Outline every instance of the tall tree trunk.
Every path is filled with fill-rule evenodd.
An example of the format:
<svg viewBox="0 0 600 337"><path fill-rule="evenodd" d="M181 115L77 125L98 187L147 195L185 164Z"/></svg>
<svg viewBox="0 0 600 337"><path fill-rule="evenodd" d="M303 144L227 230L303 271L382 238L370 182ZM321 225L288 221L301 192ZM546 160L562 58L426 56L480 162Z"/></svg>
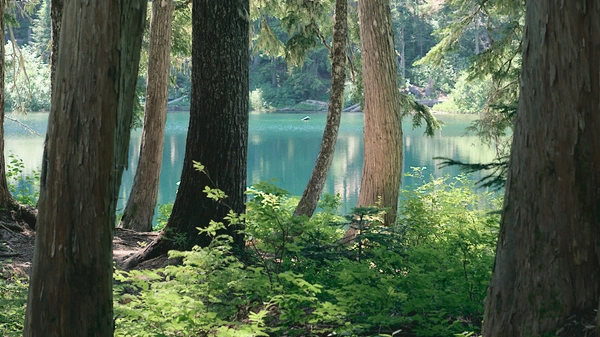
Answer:
<svg viewBox="0 0 600 337"><path fill-rule="evenodd" d="M206 1L194 0L192 8L192 27L193 31L192 60L193 65L190 118L182 176L170 218L163 233L142 252L131 257L126 264L129 268L144 260L165 254L170 249L191 249L194 245L207 246L212 240L206 235L199 235L197 227L207 227L211 220L222 221L230 209L239 213L244 211L246 179L248 124L248 58L249 0L214 0ZM228 196L222 204L211 199L202 192L206 186L223 190ZM235 245L243 249L244 240L238 226L227 225L227 233L233 236ZM167 234L183 234L186 240L181 245L177 245ZM193 166L193 160L204 164L208 174L198 172Z"/></svg>
<svg viewBox="0 0 600 337"><path fill-rule="evenodd" d="M0 41L2 41L0 48L0 67L0 207L4 209L11 209L6 205L12 205L14 202L9 190L6 178L5 159L4 154L4 125L5 103L5 86L4 82L5 76L5 65L4 61L5 49L4 51L5 46L4 42L5 38L4 30L5 26L4 16L5 10L5 1L0 1Z"/></svg>
<svg viewBox="0 0 600 337"><path fill-rule="evenodd" d="M121 29L119 39L120 43L119 104L117 116L117 132L116 136L117 142L115 149L116 168L116 179L114 180L113 197L117 200L122 178L123 171L127 168L129 151L130 135L135 99L137 99L135 94L138 77L140 57L140 53L146 18L147 6L147 0L128 0L119 2L121 7Z"/></svg>
<svg viewBox="0 0 600 337"><path fill-rule="evenodd" d="M171 26L173 11L173 0L155 0L152 4L152 15L150 27L150 36L148 56L148 76L146 94L146 105L140 155L132 189L120 222L120 227L141 231L151 231L153 218L157 199L164 144L164 138L168 97L168 80L170 65L170 50Z"/></svg>
<svg viewBox="0 0 600 337"><path fill-rule="evenodd" d="M520 99L513 137L513 142L495 265L485 305L484 333L485 337L504 336L537 336L551 334L573 315L594 313L594 309L598 309L600 292L600 140L600 63L600 0L586 1L527 1Z"/></svg>
<svg viewBox="0 0 600 337"><path fill-rule="evenodd" d="M305 190L295 210L294 215L299 216L303 215L312 216L317 206L319 198L324 187L329 169L334 155L335 147L337 140L343 105L344 97L346 55L347 25L347 0L336 0L336 4L334 18L334 28L332 46L332 80L327 122L324 131L321 146L313 172Z"/></svg>
<svg viewBox="0 0 600 337"><path fill-rule="evenodd" d="M364 0L359 2L360 33L362 46L363 60L364 95L365 99L364 114L364 151L363 170L358 202L358 206L368 206L377 204L381 197L381 206L390 208L385 217L385 222L389 224L395 223L402 168L402 132L399 93L397 85L397 75L393 41L393 35L389 2L385 0Z"/></svg>
<svg viewBox="0 0 600 337"><path fill-rule="evenodd" d="M112 193L115 176L115 161L114 156L119 86L119 51L120 7L118 1L92 0L86 2L67 0L64 5L60 44L58 51L53 99L48 127L47 154L43 159L46 166L40 184L39 219L27 307L24 336L113 336L112 269L112 236L115 217L115 200Z"/></svg>

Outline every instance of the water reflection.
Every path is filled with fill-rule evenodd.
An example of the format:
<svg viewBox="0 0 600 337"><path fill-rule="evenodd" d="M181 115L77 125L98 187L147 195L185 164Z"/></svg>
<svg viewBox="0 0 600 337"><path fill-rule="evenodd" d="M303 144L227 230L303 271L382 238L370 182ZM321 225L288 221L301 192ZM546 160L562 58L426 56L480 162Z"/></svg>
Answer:
<svg viewBox="0 0 600 337"><path fill-rule="evenodd" d="M305 115L291 114L251 114L248 157L248 185L274 178L279 186L286 189L296 196L301 194L311 174L318 152L326 117L325 113L313 113L309 121L300 120ZM485 162L493 159L494 153L480 142L476 136L464 136L464 129L473 120L472 116L438 116L447 126L433 138L426 138L423 134L423 129L411 130L409 121L404 125L404 172L411 171L410 166L427 167L426 175L455 175L459 172L454 168L437 169L432 158L438 156L448 157L466 162ZM360 184L363 152L362 139L363 114L352 113L343 115L335 156L325 187L325 193L340 193L344 206L339 212L347 213L356 203ZM167 128L165 136L165 146L158 201L162 203L173 201L182 169L189 113L169 113L167 120ZM5 128L6 139L5 146L6 154L16 154L24 160L26 173L39 168L41 164L44 137L33 135L13 122L7 121ZM132 132L129 169L124 173L118 209L122 209L133 182L141 138L141 129ZM47 114L31 114L17 117L40 134L45 134ZM418 183L417 179L405 178L403 184L408 186Z"/></svg>

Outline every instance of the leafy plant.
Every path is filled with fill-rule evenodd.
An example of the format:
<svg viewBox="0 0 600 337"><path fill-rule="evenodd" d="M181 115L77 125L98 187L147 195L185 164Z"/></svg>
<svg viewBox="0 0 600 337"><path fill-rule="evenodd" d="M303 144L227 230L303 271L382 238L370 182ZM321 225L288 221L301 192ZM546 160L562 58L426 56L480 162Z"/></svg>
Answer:
<svg viewBox="0 0 600 337"><path fill-rule="evenodd" d="M171 214L173 206L173 205L172 201L168 203L159 205L158 208L157 224L154 228L154 230L159 231L165 228L166 225Z"/></svg>
<svg viewBox="0 0 600 337"><path fill-rule="evenodd" d="M24 174L25 166L23 160L19 157L13 154L9 154L6 163L6 177L9 189L12 195L19 203L34 206L36 206L39 195L39 189L40 173L37 169L28 174Z"/></svg>

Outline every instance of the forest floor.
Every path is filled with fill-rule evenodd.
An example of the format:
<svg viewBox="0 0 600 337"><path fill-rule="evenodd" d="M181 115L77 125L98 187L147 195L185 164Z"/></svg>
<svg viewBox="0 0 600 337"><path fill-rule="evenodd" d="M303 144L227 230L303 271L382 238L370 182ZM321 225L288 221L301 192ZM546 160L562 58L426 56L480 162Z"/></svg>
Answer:
<svg viewBox="0 0 600 337"><path fill-rule="evenodd" d="M29 275L33 258L34 252L35 232L26 225L22 223L5 219L0 219L0 271L13 272L22 276ZM114 231L113 244L113 259L116 263L120 267L125 259L141 249L156 238L160 234L157 232L152 232L146 233L118 228ZM147 269L155 267L164 266L164 261L148 261L148 263L140 266L140 269Z"/></svg>

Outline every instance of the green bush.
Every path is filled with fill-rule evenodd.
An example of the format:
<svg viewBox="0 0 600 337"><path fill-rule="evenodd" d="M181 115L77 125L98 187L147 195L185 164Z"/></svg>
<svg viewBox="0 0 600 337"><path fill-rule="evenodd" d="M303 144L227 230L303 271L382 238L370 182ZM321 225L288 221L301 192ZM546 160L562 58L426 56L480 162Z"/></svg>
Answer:
<svg viewBox="0 0 600 337"><path fill-rule="evenodd" d="M6 163L6 178L11 195L20 203L36 207L39 196L39 189L40 173L37 169L28 174L24 173L25 166L23 160L19 157L13 154L9 154Z"/></svg>
<svg viewBox="0 0 600 337"><path fill-rule="evenodd" d="M334 213L340 201L338 196L326 196L319 205L322 211L311 217L292 217L296 199L283 190L265 182L251 188L246 215L229 214L228 220L234 222L245 221L248 249L240 257L232 251L231 238L216 234L224 223L214 222L203 231L214 236L211 246L186 252L170 252L171 257L182 259L183 263L156 270L115 271L115 336L298 336L335 334L349 336L441 336L464 335L479 331L483 313L483 302L491 272L499 219L492 211L500 207L496 194L474 191L472 183L463 176L452 178L433 178L415 189L403 191L398 221L394 226L383 226L379 220L384 210L373 207L358 208L345 220ZM25 280L0 278L0 303L4 309L0 316L0 327L10 336L17 336L22 328L27 286ZM349 224L359 229L353 244L344 244L340 240ZM206 189L215 197L221 195L216 189Z"/></svg>
<svg viewBox="0 0 600 337"><path fill-rule="evenodd" d="M183 266L171 266L155 272L135 272L120 275L121 285L116 295L117 336L147 336L146 331L160 331L164 336L221 335L252 335L291 336L332 333L361 336L382 335L448 336L466 331L478 331L483 313L483 301L491 271L498 219L490 210L499 206L494 194L475 193L472 185L463 175L451 180L444 178L434 179L413 190L404 190L398 223L394 226L386 227L376 220L383 210L375 208L357 208L351 222L360 228L357 238L351 246L339 242L348 223L334 213L338 199L330 195L320 204L323 211L310 218L292 216L296 200L285 191L270 184L262 183L251 188L245 219L248 250L242 258L235 257L231 250L229 237L217 237L210 248L195 248L192 252L172 252L172 256L183 257ZM217 233L215 228L206 231ZM223 226L216 221L213 226Z"/></svg>
<svg viewBox="0 0 600 337"><path fill-rule="evenodd" d="M467 72L466 74L461 75L456 83L455 87L451 92L449 96L449 100L443 103L435 105L432 109L438 111L461 113L479 113L484 111L492 85L491 80L487 79L479 82L469 81Z"/></svg>

